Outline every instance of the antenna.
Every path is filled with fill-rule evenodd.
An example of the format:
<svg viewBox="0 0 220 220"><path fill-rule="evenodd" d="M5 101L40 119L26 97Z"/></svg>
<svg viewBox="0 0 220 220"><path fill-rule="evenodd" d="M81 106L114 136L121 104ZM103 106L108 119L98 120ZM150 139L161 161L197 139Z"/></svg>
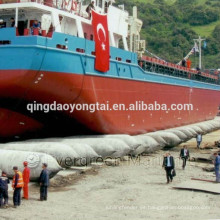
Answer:
<svg viewBox="0 0 220 220"><path fill-rule="evenodd" d="M198 43L199 45L199 67L201 71L202 65L202 58L201 55L202 55L201 51L202 53L201 49L201 45L202 41L206 40L207 39L202 39L200 35L198 39L193 39L195 43Z"/></svg>

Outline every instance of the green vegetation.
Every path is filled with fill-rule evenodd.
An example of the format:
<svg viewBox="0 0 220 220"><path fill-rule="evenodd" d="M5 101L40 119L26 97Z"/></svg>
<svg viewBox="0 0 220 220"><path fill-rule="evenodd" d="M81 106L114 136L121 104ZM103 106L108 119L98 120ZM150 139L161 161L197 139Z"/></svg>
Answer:
<svg viewBox="0 0 220 220"><path fill-rule="evenodd" d="M137 6L139 17L143 22L143 26L141 34L142 38L146 40L147 44L147 49L165 60L176 63L180 61L190 50L194 46L193 39L197 38L200 34L202 38L206 38L207 48L203 50L203 68L220 68L220 0L117 0L117 4L124 4L126 9L131 13L133 6ZM191 59L196 66L197 64L197 58L191 55Z"/></svg>
<svg viewBox="0 0 220 220"><path fill-rule="evenodd" d="M217 25L220 25L220 20L219 20L215 22L213 22L207 25L197 26L191 26L191 29L197 33L197 34L202 36L207 37L211 36L212 33Z"/></svg>

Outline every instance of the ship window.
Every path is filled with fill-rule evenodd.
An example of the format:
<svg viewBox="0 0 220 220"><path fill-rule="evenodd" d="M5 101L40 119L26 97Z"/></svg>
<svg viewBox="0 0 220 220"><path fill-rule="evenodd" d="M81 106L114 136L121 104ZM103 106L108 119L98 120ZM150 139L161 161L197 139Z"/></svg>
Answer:
<svg viewBox="0 0 220 220"><path fill-rule="evenodd" d="M131 60L127 59L126 61L127 63L131 63Z"/></svg>
<svg viewBox="0 0 220 220"><path fill-rule="evenodd" d="M119 57L116 57L117 62L118 61L119 61L123 60Z"/></svg>
<svg viewBox="0 0 220 220"><path fill-rule="evenodd" d="M68 49L66 45L57 44L56 47L56 48L60 49L64 49L64 50Z"/></svg>
<svg viewBox="0 0 220 220"><path fill-rule="evenodd" d="M77 48L76 51L80 53L85 53L85 50L80 48Z"/></svg>
<svg viewBox="0 0 220 220"><path fill-rule="evenodd" d="M100 0L98 1L99 5L98 5L101 9L102 7L102 0Z"/></svg>
<svg viewBox="0 0 220 220"><path fill-rule="evenodd" d="M96 55L95 51L92 51L91 53L94 57Z"/></svg>
<svg viewBox="0 0 220 220"><path fill-rule="evenodd" d="M2 40L4 41L0 41L0 45L12 44L11 43L11 41L7 40Z"/></svg>

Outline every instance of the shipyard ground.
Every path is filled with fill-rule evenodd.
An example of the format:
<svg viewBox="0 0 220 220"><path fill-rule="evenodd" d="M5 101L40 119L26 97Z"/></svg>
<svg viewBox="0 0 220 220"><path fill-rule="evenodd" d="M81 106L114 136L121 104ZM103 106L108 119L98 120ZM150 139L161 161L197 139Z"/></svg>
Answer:
<svg viewBox="0 0 220 220"><path fill-rule="evenodd" d="M129 160L121 162L119 166L96 165L92 168L83 169L79 172L67 171L62 171L52 182L52 186L50 189L48 201L39 202L39 189L35 184L30 186L30 199L27 201L22 200L22 205L16 209L11 207L0 210L0 219L33 220L45 219L54 220L58 219L73 220L95 219L98 220L110 220L164 219L174 220L179 219L219 219L220 195L201 192L180 190L174 189L172 187L186 181L190 182L192 177L215 180L214 172L205 172L194 162L188 162L185 170L182 170L182 161L178 159L181 146L178 146L170 151L175 158L177 175L172 183L166 184L165 172L161 167L164 151L159 151L153 154L147 156L143 156L138 160ZM203 136L203 144L207 143L213 146L214 142L220 139L220 131L216 131L207 135ZM195 138L187 142L191 153L191 157L196 157L208 150L196 150ZM10 192L10 206L12 203L12 192ZM212 183L207 183L207 188L212 187ZM219 188L220 193L220 183Z"/></svg>

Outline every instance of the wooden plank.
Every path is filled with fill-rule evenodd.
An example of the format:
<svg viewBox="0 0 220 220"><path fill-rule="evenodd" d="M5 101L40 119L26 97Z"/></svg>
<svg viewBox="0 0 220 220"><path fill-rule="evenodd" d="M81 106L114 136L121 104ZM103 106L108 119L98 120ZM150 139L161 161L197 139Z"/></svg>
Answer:
<svg viewBox="0 0 220 220"><path fill-rule="evenodd" d="M207 182L198 181L194 181L190 180L191 181L184 182L175 186L173 186L174 189L189 190L198 191L207 193L216 194L220 194L220 184L214 183L211 184Z"/></svg>
<svg viewBox="0 0 220 220"><path fill-rule="evenodd" d="M195 178L191 178L191 180L203 181L208 182L215 183L215 181L211 180L203 179Z"/></svg>
<svg viewBox="0 0 220 220"><path fill-rule="evenodd" d="M205 156L199 157L192 157L190 161L195 162L211 163L212 163L212 160L208 157L210 157L210 155L206 157Z"/></svg>

